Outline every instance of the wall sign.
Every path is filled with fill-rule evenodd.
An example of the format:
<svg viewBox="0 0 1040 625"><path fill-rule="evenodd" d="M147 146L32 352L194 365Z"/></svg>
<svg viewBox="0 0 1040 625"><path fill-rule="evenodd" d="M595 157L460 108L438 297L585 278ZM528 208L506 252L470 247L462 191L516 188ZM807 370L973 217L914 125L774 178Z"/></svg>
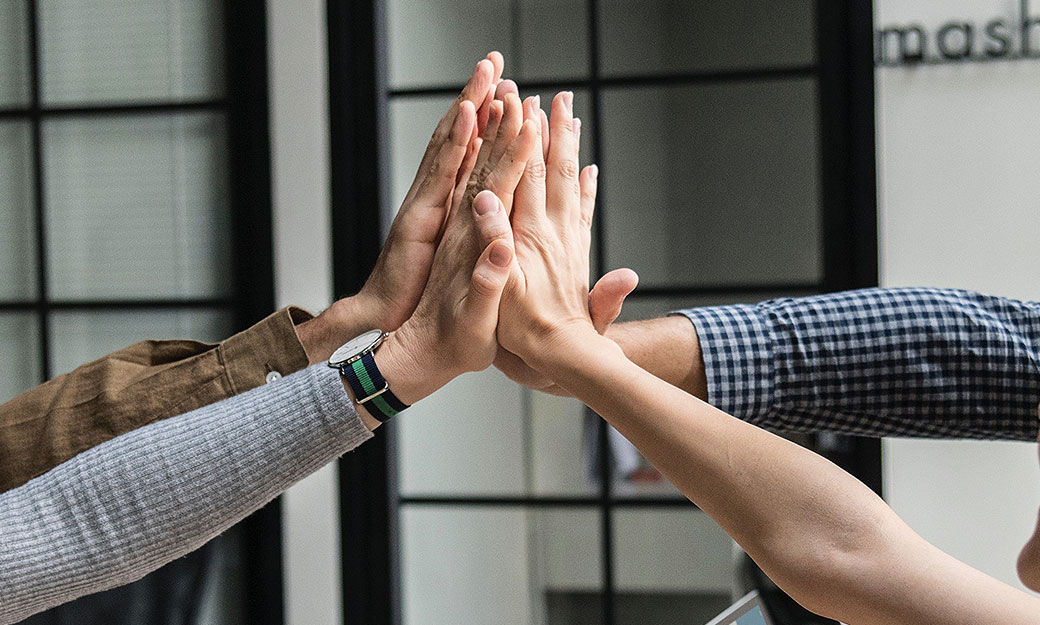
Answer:
<svg viewBox="0 0 1040 625"><path fill-rule="evenodd" d="M954 63L973 61L988 61L1022 59L1040 59L1040 16L1033 16L1030 10L1030 0L1020 0L1017 14L998 16L983 22L951 19L931 28L919 22L896 25L885 24L875 31L875 64L883 66Z"/></svg>

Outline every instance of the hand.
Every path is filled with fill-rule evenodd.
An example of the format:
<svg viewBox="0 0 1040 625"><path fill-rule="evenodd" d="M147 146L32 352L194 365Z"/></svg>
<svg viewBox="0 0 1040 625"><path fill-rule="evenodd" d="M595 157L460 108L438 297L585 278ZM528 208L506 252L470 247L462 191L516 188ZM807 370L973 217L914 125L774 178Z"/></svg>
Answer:
<svg viewBox="0 0 1040 625"><path fill-rule="evenodd" d="M532 155L516 192L512 221L516 260L502 299L498 337L502 346L540 371L539 363L551 357L556 343L590 335L599 336L589 311L588 266L597 171L594 166L578 172L578 153L580 122L572 117L572 94L564 92L554 98L550 120L548 159L544 160L540 144Z"/></svg>
<svg viewBox="0 0 1040 625"><path fill-rule="evenodd" d="M600 278L589 294L589 311L593 325L598 333L603 336L620 314L626 297L634 290L638 283L638 275L630 269L625 268L611 271ZM555 384L548 378L530 367L522 359L501 347L495 358L494 365L512 380L531 389L558 396L572 396L569 392ZM582 196L588 198L589 192L583 189ZM595 188L591 192L594 203ZM579 180L587 180L583 177Z"/></svg>
<svg viewBox="0 0 1040 625"><path fill-rule="evenodd" d="M437 126L428 145L413 182L396 216L375 266L364 286L357 295L337 301L319 317L297 327L297 333L312 363L321 362L343 343L361 332L375 328L394 331L412 314L424 289L436 249L450 208L456 201L456 182L467 181L480 145L480 136L491 112L493 99L504 64L501 54L493 52L478 63L467 84Z"/></svg>
<svg viewBox="0 0 1040 625"><path fill-rule="evenodd" d="M498 318L499 300L514 256L507 210L496 194L511 196L537 143L538 126L532 119L516 125L522 106L516 94L510 94L502 105L502 115L493 140L487 131L478 160L485 163L469 182L459 207L452 209L424 291L414 313L377 353L377 362L397 396L407 404L421 399L463 372L483 369L490 365L497 349L495 334ZM478 195L476 190L482 187L491 189ZM507 146L504 151L498 147L503 140ZM489 126L496 124L494 112Z"/></svg>

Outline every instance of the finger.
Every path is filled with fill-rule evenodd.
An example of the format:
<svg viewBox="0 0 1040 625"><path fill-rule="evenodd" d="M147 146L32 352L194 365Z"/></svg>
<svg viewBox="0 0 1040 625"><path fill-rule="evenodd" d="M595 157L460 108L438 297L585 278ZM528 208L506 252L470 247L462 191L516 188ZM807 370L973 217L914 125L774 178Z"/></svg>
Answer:
<svg viewBox="0 0 1040 625"><path fill-rule="evenodd" d="M481 138L477 137L471 139L467 147L465 156L458 171L458 175L452 197L452 201L451 208L449 212L449 218L458 212L459 208L465 199L468 186L471 185L474 178L474 171L476 163L482 143Z"/></svg>
<svg viewBox="0 0 1040 625"><path fill-rule="evenodd" d="M429 172L416 192L415 197L424 206L442 207L446 205L449 196L455 186L457 175L465 160L475 120L475 112L472 104L468 101L462 103L459 113L451 129L449 139L439 150L430 167Z"/></svg>
<svg viewBox="0 0 1040 625"><path fill-rule="evenodd" d="M510 272L514 257L512 235L509 221L501 202L493 193L486 191L478 194L473 203L474 217L479 238L484 249L473 270L470 287L463 305L463 313L470 330L475 336L482 337L493 334L497 325L499 303Z"/></svg>
<svg viewBox="0 0 1040 625"><path fill-rule="evenodd" d="M589 295L589 311L594 326L599 334L604 334L607 328L620 314L625 298L638 286L638 275L630 269L624 268L611 271L598 280Z"/></svg>
<svg viewBox="0 0 1040 625"><path fill-rule="evenodd" d="M522 176L516 190L514 201L513 220L522 220L535 221L544 216L546 211L545 200L546 167L543 158L541 133L536 131L535 145L531 151ZM540 127L535 97L525 101L525 126L531 123L536 129Z"/></svg>
<svg viewBox="0 0 1040 625"><path fill-rule="evenodd" d="M573 93L568 91L555 95L552 104L552 112L549 129L550 143L546 165L547 169L546 192L547 212L550 216L560 220L571 220L580 219L580 199L578 150L575 138L573 111Z"/></svg>
<svg viewBox="0 0 1040 625"><path fill-rule="evenodd" d="M532 155L537 151L537 128L533 121L527 120L523 125L519 134L510 145L495 167L488 175L483 187L494 193L502 202L507 215L512 213L515 193L518 185L524 176Z"/></svg>
<svg viewBox="0 0 1040 625"><path fill-rule="evenodd" d="M496 90L495 98L499 100L504 100L507 93L511 93L519 97L519 92L517 84L513 80L505 79L498 83Z"/></svg>
<svg viewBox="0 0 1040 625"><path fill-rule="evenodd" d="M598 165L592 164L583 169L579 178L580 194L580 222L584 228L591 230L595 206L598 184Z"/></svg>
<svg viewBox="0 0 1040 625"><path fill-rule="evenodd" d="M531 368L519 357L500 346L496 354L493 364L512 381L534 390L545 390L550 388L554 385L550 379Z"/></svg>
<svg viewBox="0 0 1040 625"><path fill-rule="evenodd" d="M492 84L498 84L501 80L504 69L504 57L499 51L493 51L488 53L486 59L492 63L493 70L492 79Z"/></svg>
<svg viewBox="0 0 1040 625"><path fill-rule="evenodd" d="M491 151L495 143L495 139L498 133L502 119L504 104L503 102L496 100L491 104L489 118L486 127L483 133L483 139L480 151L478 155L474 170L478 172L482 171L489 161Z"/></svg>
<svg viewBox="0 0 1040 625"><path fill-rule="evenodd" d="M483 59L476 66L472 75L460 94L456 98L452 105L438 123L432 135L405 200L404 204L410 203L422 185L433 161L444 143L448 140L453 126L461 109L462 102L469 101L476 107L482 103L491 84L494 68L491 61Z"/></svg>
<svg viewBox="0 0 1040 625"><path fill-rule="evenodd" d="M491 106L494 100L494 96L496 89L494 85L489 85L483 101L477 111L477 134L482 136L485 130L489 118Z"/></svg>
<svg viewBox="0 0 1040 625"><path fill-rule="evenodd" d="M488 166L494 168L513 140L518 135L524 120L524 108L519 96L514 93L507 93L503 101L503 116L498 135L490 152Z"/></svg>

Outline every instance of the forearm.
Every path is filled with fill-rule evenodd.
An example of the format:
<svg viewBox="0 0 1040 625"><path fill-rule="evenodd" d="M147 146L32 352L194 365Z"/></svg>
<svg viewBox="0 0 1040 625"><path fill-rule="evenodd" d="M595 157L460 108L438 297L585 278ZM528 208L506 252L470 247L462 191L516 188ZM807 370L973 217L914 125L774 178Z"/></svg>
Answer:
<svg viewBox="0 0 1040 625"><path fill-rule="evenodd" d="M734 418L651 376L606 345L548 364L553 379L579 397L635 444L662 473L737 540L771 578L809 609L852 623L929 623L974 622L970 620L949 620L952 608L960 611L958 618L986 613L984 609L968 605L933 603L935 587L964 588L964 604L977 600L980 591L1021 604L1020 594L940 553L917 536L870 490L826 460L794 444ZM948 574L946 580L937 580L935 570Z"/></svg>
<svg viewBox="0 0 1040 625"><path fill-rule="evenodd" d="M277 496L281 491L371 436L355 412L335 371L314 367L234 398L143 427L101 444L20 487L0 495L0 624L19 621L31 614L77 597L133 581L167 562L192 551Z"/></svg>
<svg viewBox="0 0 1040 625"><path fill-rule="evenodd" d="M606 335L619 345L630 360L655 376L701 399L709 399L703 359L696 329L684 316L669 316L660 318L612 324L608 329Z"/></svg>
<svg viewBox="0 0 1040 625"><path fill-rule="evenodd" d="M710 402L731 414L771 430L798 431L830 431L871 436L890 435L952 438L985 438L1035 440L1037 432L1035 407L1040 400L1040 304L947 289L908 288L904 289L869 289L801 298L772 300L753 306L724 306L683 311L694 325L700 343Z"/></svg>

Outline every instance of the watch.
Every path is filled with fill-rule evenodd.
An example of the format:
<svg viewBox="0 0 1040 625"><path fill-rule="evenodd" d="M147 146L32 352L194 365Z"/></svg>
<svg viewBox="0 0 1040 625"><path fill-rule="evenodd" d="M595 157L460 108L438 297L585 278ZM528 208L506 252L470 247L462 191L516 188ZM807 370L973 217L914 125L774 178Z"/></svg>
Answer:
<svg viewBox="0 0 1040 625"><path fill-rule="evenodd" d="M335 351L328 361L328 366L337 369L350 385L355 395L355 402L359 405L365 405L371 415L380 422L385 422L408 407L393 394L375 362L373 353L389 335L385 331L376 329L364 333L347 342Z"/></svg>

